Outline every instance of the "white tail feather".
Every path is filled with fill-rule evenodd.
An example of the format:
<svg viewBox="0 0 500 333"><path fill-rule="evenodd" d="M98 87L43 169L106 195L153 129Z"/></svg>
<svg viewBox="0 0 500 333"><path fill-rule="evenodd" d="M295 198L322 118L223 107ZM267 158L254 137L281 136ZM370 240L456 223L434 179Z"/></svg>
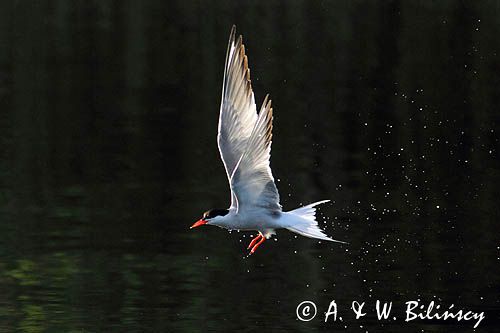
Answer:
<svg viewBox="0 0 500 333"><path fill-rule="evenodd" d="M331 200L322 200L296 209L286 213L291 214L301 218L295 220L292 226L287 227L288 230L307 237L336 242L347 244L346 242L335 240L329 237L320 229L316 220L316 208L313 207L323 203L329 202Z"/></svg>

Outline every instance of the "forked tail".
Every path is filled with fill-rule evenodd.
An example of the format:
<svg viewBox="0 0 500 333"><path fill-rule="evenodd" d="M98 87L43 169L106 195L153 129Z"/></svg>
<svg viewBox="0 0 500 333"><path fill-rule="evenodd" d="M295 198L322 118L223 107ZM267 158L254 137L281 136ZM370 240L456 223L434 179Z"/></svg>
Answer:
<svg viewBox="0 0 500 333"><path fill-rule="evenodd" d="M287 227L288 230L307 237L336 242L347 244L346 242L335 240L329 237L320 229L316 220L316 210L315 206L324 203L331 201L329 200L323 200L296 209L286 213L295 215L297 218L292 221L294 222L291 227Z"/></svg>

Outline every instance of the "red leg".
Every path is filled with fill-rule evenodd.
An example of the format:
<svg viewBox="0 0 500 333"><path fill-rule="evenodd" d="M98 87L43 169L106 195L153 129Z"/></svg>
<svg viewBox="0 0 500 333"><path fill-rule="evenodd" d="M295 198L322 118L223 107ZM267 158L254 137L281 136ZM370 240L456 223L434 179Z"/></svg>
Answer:
<svg viewBox="0 0 500 333"><path fill-rule="evenodd" d="M250 252L250 254L253 254L256 250L266 239L265 237L261 235L261 238L259 242L253 246L253 247Z"/></svg>
<svg viewBox="0 0 500 333"><path fill-rule="evenodd" d="M248 246L247 249L248 249L252 248L255 244L262 236L263 235L259 233L256 237L252 239L252 240Z"/></svg>

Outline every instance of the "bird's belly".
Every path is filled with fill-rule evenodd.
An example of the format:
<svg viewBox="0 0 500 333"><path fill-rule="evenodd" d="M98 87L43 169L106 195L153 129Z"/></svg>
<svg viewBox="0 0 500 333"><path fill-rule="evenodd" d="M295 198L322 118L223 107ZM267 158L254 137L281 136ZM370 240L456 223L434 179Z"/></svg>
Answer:
<svg viewBox="0 0 500 333"><path fill-rule="evenodd" d="M278 224L279 219L267 214L263 215L251 216L240 216L237 220L234 226L234 229L241 230L259 230L259 231L267 229L274 229L282 227L280 224Z"/></svg>

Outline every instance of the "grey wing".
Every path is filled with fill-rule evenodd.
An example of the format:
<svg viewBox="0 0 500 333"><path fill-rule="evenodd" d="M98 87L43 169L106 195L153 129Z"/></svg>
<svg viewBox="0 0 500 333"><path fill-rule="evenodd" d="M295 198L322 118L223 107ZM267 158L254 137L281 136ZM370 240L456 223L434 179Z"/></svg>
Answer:
<svg viewBox="0 0 500 333"><path fill-rule="evenodd" d="M217 138L219 151L226 170L227 177L231 184L231 178L237 165L247 146L247 143L251 135L257 121L257 114L255 102L250 79L250 72L248 66L248 62L241 36L235 39L236 28L233 26L230 36L226 57L224 72L224 77ZM237 208L236 196L231 190L231 207Z"/></svg>
<svg viewBox="0 0 500 333"><path fill-rule="evenodd" d="M247 144L247 148L239 161L231 179L231 185L232 191L235 195L238 203L238 211L242 210L245 211L261 208L273 211L281 211L281 206L279 203L279 194L275 184L270 165L270 157L272 133L272 122L273 118L272 114L271 101L266 97L259 113L257 121Z"/></svg>

